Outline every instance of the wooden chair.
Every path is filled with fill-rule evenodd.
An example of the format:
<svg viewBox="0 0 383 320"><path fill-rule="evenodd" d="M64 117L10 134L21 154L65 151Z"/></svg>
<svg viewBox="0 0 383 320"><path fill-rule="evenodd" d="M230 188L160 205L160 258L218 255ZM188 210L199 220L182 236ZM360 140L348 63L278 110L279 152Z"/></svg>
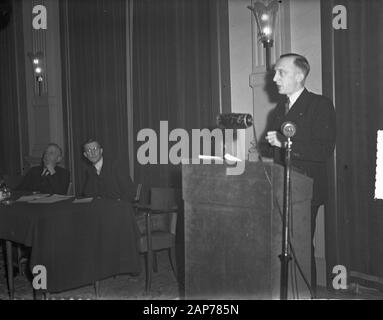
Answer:
<svg viewBox="0 0 383 320"><path fill-rule="evenodd" d="M141 235L138 241L139 252L145 255L146 275L145 291L147 295L150 291L153 270L157 273L157 259L156 252L167 249L172 269L175 277L177 279L175 252L176 227L178 208L177 204L180 197L177 192L177 189L171 188L150 188L150 204L140 204L142 184L138 185L136 196L133 202L133 206L136 211L136 216L138 225ZM96 298L99 298L99 281L95 281L94 285Z"/></svg>
<svg viewBox="0 0 383 320"><path fill-rule="evenodd" d="M156 252L163 250L168 250L169 258L176 280L177 278L175 252L176 226L178 209L177 189L169 188L150 188L150 204L135 204L138 225L141 232L141 236L139 240L139 249L141 253L145 254L146 266L146 279L145 292L149 293L150 291L153 271L157 272L157 263Z"/></svg>
<svg viewBox="0 0 383 320"><path fill-rule="evenodd" d="M70 196L74 195L73 189L73 185L72 181L70 181L67 189L66 195Z"/></svg>

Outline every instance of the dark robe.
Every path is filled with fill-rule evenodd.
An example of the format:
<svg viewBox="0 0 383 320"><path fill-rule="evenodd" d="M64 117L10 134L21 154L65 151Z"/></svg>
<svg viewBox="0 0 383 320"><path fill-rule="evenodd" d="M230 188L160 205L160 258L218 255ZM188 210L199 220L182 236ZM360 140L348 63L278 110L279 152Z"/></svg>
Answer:
<svg viewBox="0 0 383 320"><path fill-rule="evenodd" d="M67 192L70 180L70 174L68 170L64 168L58 166L54 167L56 172L52 175L42 176L41 175L45 168L41 165L30 168L26 174L23 178L22 182L16 187L16 190L29 191L37 191L41 193L56 194L61 194L65 195Z"/></svg>
<svg viewBox="0 0 383 320"><path fill-rule="evenodd" d="M86 168L85 177L85 181L82 194L86 197L95 197L115 199L133 200L136 192L136 186L132 181L129 174L129 166L117 160L106 159L108 158L103 157L103 165L99 176L97 175L97 171L94 165L90 165Z"/></svg>

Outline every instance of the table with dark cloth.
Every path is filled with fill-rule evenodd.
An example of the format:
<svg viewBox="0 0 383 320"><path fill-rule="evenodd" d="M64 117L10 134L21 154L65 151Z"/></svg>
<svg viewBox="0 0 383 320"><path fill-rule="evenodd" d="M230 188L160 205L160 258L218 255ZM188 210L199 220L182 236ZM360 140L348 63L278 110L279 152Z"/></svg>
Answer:
<svg viewBox="0 0 383 320"><path fill-rule="evenodd" d="M47 204L39 204L16 202L8 206L0 205L0 239L6 240L22 244L31 248L30 269L39 264L45 266L47 271L47 292L57 292L75 288L118 274L137 274L141 270L137 244L138 230L133 209L129 202L104 199L95 199L89 203L73 203L73 199Z"/></svg>

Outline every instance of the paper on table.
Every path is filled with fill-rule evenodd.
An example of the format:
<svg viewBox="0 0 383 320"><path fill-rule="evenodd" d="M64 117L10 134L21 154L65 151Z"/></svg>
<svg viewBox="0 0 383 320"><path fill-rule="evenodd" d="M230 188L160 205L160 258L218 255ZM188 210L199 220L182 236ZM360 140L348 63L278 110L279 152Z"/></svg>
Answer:
<svg viewBox="0 0 383 320"><path fill-rule="evenodd" d="M223 161L223 158L218 156L204 155L199 155L198 158L204 160L216 160Z"/></svg>
<svg viewBox="0 0 383 320"><path fill-rule="evenodd" d="M31 201L37 199L44 198L42 197L47 197L50 195L48 194L34 194L32 195L28 195L22 196L15 201L18 202L26 202Z"/></svg>
<svg viewBox="0 0 383 320"><path fill-rule="evenodd" d="M223 158L218 156L202 155L198 155L199 159L206 160L214 160L223 161ZM225 160L237 162L239 161L243 161L241 159L232 155L228 153L227 152L224 156Z"/></svg>
<svg viewBox="0 0 383 320"><path fill-rule="evenodd" d="M232 155L228 153L225 154L225 159L229 161L233 161L238 162L239 160L239 162L243 161L239 158Z"/></svg>
<svg viewBox="0 0 383 320"><path fill-rule="evenodd" d="M92 201L94 199L91 197L90 198L86 198L76 199L71 203L88 203Z"/></svg>
<svg viewBox="0 0 383 320"><path fill-rule="evenodd" d="M45 197L29 201L27 202L30 203L54 203L60 201L66 200L72 198L73 196L62 195L54 194L48 197Z"/></svg>

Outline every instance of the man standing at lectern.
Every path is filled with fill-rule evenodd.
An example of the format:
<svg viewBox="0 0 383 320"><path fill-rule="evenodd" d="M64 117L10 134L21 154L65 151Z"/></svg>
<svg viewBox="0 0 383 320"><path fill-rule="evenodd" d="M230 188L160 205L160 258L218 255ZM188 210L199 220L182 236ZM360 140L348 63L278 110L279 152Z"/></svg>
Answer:
<svg viewBox="0 0 383 320"><path fill-rule="evenodd" d="M296 135L291 138L292 144L291 158L293 167L299 168L306 174L313 179L313 195L311 205L311 236L312 240L311 261L311 281L313 292L316 296L316 268L313 242L316 218L319 207L327 204L327 179L326 162L332 155L335 145L335 113L333 103L326 97L309 92L305 87L305 81L310 70L309 64L306 58L297 54L292 53L281 55L275 66L275 75L273 79L277 86L279 94L287 96L277 106L275 110L275 116L268 127L266 138L267 142L274 148L274 161L278 163L284 163L284 143L287 139L282 135L281 126L286 120L294 123L296 127Z"/></svg>

